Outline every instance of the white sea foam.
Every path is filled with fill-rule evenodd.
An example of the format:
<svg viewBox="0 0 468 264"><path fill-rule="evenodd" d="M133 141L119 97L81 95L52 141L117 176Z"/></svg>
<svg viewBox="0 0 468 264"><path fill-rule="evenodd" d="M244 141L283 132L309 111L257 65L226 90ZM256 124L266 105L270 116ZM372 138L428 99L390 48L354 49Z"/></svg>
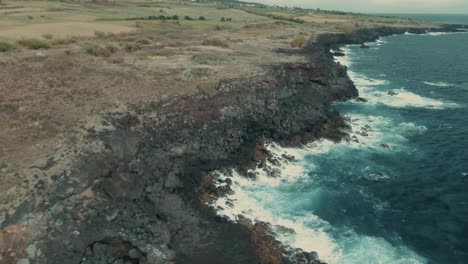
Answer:
<svg viewBox="0 0 468 264"><path fill-rule="evenodd" d="M423 34L414 34L416 33L405 32L404 36L405 35L418 35L435 36L439 36L453 34L463 34L467 33L466 31L462 31L460 32L430 32Z"/></svg>
<svg viewBox="0 0 468 264"><path fill-rule="evenodd" d="M446 102L421 96L411 92L403 88L390 90L396 94L390 95L388 91L381 91L375 90L363 92L363 96L367 99L372 103L381 103L393 107L403 108L404 107L416 107L427 108L440 109L450 107L454 107L458 106L454 103Z"/></svg>
<svg viewBox="0 0 468 264"><path fill-rule="evenodd" d="M284 217L279 214L278 210L272 210L269 205L280 203L281 199L280 194L274 189L286 186L291 183L295 183L301 179L307 179L305 171L304 156L308 154L307 150L299 148L282 148L272 143L265 146L274 157L281 161L278 167L281 171L281 177L269 177L266 172L259 168L254 170L257 176L255 181L239 175L237 171L233 170L227 173L217 173L220 179L229 178L234 182L231 186L233 193L225 197L221 197L212 204L213 208L218 208L218 214L226 216L233 221L237 221L240 215L254 222L260 221L270 223L273 229L278 236L277 239L285 244L295 248L300 248L307 251L314 251L318 253L321 259L331 263L336 263L337 259L341 256L341 252L334 241L327 233L325 229L330 225L311 213L299 217L291 218ZM288 161L281 156L284 154L296 157L294 162ZM275 166L266 160L266 166ZM293 230L292 233L284 230Z"/></svg>
<svg viewBox="0 0 468 264"><path fill-rule="evenodd" d="M358 74L350 70L348 70L348 74L358 88L367 87L371 87L390 84L390 82L388 80L378 79L369 78L365 76Z"/></svg>
<svg viewBox="0 0 468 264"><path fill-rule="evenodd" d="M277 178L270 177L259 168L254 171L258 174L256 180L244 177L234 170L224 173L216 172L218 178L222 180L229 178L233 181L231 187L232 193L215 201L212 206L217 209L218 214L226 216L232 221L238 221L240 216L249 219L253 222L266 222L271 224L273 230L277 235L277 239L286 245L308 251L314 251L318 253L320 259L330 264L339 263L426 263L423 259L407 248L402 246L394 246L382 238L358 234L352 229L338 229L312 212L291 212L290 208L295 203L302 202L293 200L284 189L290 188L299 182L313 180L306 172L315 171L314 167L306 166L305 157L309 155L322 155L337 147L358 147L353 143L342 142L337 144L327 140L323 140L302 148L282 148L275 144L267 144L267 149L278 159L284 154L295 156L295 160L291 162L283 159L279 167L281 171L281 177ZM353 126L356 130L365 122L369 121L378 125L391 121L380 117L367 117L356 115L351 117ZM308 197L320 197L321 189L308 190ZM382 174L370 179L376 181L387 180L388 176ZM377 200L374 206L385 208L389 205ZM268 167L274 164L267 162Z"/></svg>
<svg viewBox="0 0 468 264"><path fill-rule="evenodd" d="M424 82L424 84L432 86L441 87L446 87L455 86L455 85L450 83L444 82Z"/></svg>
<svg viewBox="0 0 468 264"><path fill-rule="evenodd" d="M459 32L430 32L424 35L433 36L440 36L444 35L461 34L465 34L468 32L466 31L463 31Z"/></svg>
<svg viewBox="0 0 468 264"><path fill-rule="evenodd" d="M231 187L233 191L230 195L218 199L211 205L217 209L218 214L226 216L233 221L238 221L240 215L254 222L269 222L277 235L278 240L294 248L317 252L320 258L328 263L376 263L381 259L388 261L383 263L398 263L391 261L401 260L403 255L415 263L424 263L416 254L406 248L394 247L382 238L359 235L349 229L345 235L333 236L332 234L342 234L327 222L310 212L296 212L293 216L288 210L295 201L286 195L283 190L301 181L304 185L315 179L308 174L317 170L316 165L306 158L311 156L326 155L332 151L342 151L348 149L361 149L365 151L397 151L403 149L399 145L407 140L402 135L409 133L423 133L427 128L410 123L395 124L392 119L379 116L352 114L347 116L350 127L350 140L337 143L327 140L316 141L300 148L284 148L271 142L265 146L276 160L281 161L275 165L266 160L266 166L274 167L280 170L282 177L270 177L266 171L258 167L252 171L257 175L255 180L244 177L234 170L225 173L217 172L218 179L230 178L233 183ZM391 179L386 173L370 173L368 175L370 181L385 181ZM375 210L381 210L389 206L382 201L374 200ZM314 191L308 191L307 196L320 197L320 188ZM295 161L288 161L282 155L293 156ZM383 143L389 143L390 149L381 147ZM365 262L352 260L356 258Z"/></svg>
<svg viewBox="0 0 468 264"><path fill-rule="evenodd" d="M368 100L370 104L384 104L388 106L400 108L407 107L417 107L439 109L450 107L457 107L457 104L453 103L421 96L409 91L404 88L396 89L389 89L381 86L387 86L391 84L389 81L381 79L373 79L349 70L348 74L355 84L359 91L360 96ZM434 83L437 85L450 85L445 83Z"/></svg>
<svg viewBox="0 0 468 264"><path fill-rule="evenodd" d="M348 57L344 56L336 56L335 59L336 62L344 66L349 67L351 64L351 62Z"/></svg>
<svg viewBox="0 0 468 264"><path fill-rule="evenodd" d="M300 248L307 251L314 251L318 253L321 259L330 262L334 262L341 254L336 244L326 231L320 228L315 229L307 227L305 221L311 222L318 221L314 223L319 226L321 221L319 218L311 214L302 218L298 217L291 219L281 216L280 212L276 212L268 208L268 204L274 203L275 199L280 199L268 186L264 186L254 181L245 182L246 180L240 176L236 176L234 172L234 177L232 177L234 194L226 198L222 198L216 201L216 206L224 208L217 212L228 217L235 222L240 215L255 222L263 221L271 224L274 230L278 235L277 239L289 246L296 248ZM249 186L252 188L257 188L257 191L250 191L244 187ZM281 231L285 229L293 230L293 233ZM229 207L229 203L233 203L233 207Z"/></svg>
<svg viewBox="0 0 468 264"><path fill-rule="evenodd" d="M387 86L391 83L387 80L368 78L369 77L353 72L352 70L348 70L348 74L355 84L358 89L361 96L369 101L370 104L384 104L388 106L400 108L409 107L416 107L437 109L441 109L451 107L458 107L457 103L447 102L418 95L403 88L395 89L390 89L391 91L397 93L393 95L389 94L389 89L383 90L385 88L379 86ZM346 56L335 57L335 61L349 68L352 64L352 52L348 45L343 50ZM447 87L454 85L446 82L424 82L425 84L434 86ZM387 42L385 40L380 39L375 42L380 45ZM412 34L407 32L410 36ZM438 32L432 32L438 34Z"/></svg>
<svg viewBox="0 0 468 264"><path fill-rule="evenodd" d="M409 91L404 88L394 89L389 89L380 86L387 86L391 83L386 80L368 78L362 75L349 71L348 74L355 84L359 91L361 97L367 99L369 104L384 104L388 106L400 108L407 107L415 107L439 109L453 107L457 107L457 104L453 103L421 96ZM450 85L445 83L435 83L435 85Z"/></svg>
<svg viewBox="0 0 468 264"><path fill-rule="evenodd" d="M335 62L336 62L344 66L349 67L351 66L352 62L350 59L350 56L349 56L351 52L349 48L347 47L343 47L345 48L342 48L343 53L347 55L343 56L335 56L334 58Z"/></svg>

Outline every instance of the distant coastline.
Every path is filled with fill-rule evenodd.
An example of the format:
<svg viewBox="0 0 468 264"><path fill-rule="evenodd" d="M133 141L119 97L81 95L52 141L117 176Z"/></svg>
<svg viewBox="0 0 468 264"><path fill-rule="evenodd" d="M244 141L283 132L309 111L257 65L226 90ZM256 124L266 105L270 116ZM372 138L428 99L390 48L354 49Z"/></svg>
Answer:
<svg viewBox="0 0 468 264"><path fill-rule="evenodd" d="M403 13L372 13L372 15L386 16L397 17L408 18L416 20L432 22L440 23L445 24L463 24L468 25L468 14L425 14Z"/></svg>

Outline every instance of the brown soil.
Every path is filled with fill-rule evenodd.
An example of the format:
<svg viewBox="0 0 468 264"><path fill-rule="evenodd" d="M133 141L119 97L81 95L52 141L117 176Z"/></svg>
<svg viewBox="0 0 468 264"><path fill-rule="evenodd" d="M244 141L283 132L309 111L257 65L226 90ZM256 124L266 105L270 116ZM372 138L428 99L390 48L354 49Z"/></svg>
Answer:
<svg viewBox="0 0 468 264"><path fill-rule="evenodd" d="M129 105L143 101L151 101L162 96L169 97L200 92L209 92L219 80L260 74L273 65L288 62L297 62L306 59L275 52L280 48L289 48L289 42L282 39L278 40L272 39L270 34L261 34L254 37L250 36L251 30L239 30L207 32L170 24L161 26L155 25L137 32L96 39L84 39L77 43L39 51L24 50L0 55L0 117L2 121L0 125L0 161L8 162L10 170L3 168L0 172L2 182L0 191L8 189L19 181L9 173L13 167L15 171L30 165L39 158L48 156L67 136L68 132L92 115L123 105ZM108 56L97 57L84 53L81 49L81 42L89 41L104 45L111 43L123 45L118 52ZM199 64L191 58L196 54L207 54L232 59L230 63ZM139 38L156 38L151 45L141 46L139 50L127 51L123 46L134 43ZM204 39L219 39L228 44L227 48L200 45ZM293 33L299 29L290 29Z"/></svg>

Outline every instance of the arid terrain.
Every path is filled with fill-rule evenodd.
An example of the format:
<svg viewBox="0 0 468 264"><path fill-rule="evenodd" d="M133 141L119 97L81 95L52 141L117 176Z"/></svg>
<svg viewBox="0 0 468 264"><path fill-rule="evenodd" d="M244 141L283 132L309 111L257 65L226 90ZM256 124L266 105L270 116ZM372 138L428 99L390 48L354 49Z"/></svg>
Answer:
<svg viewBox="0 0 468 264"><path fill-rule="evenodd" d="M324 11L274 7L250 4L183 1L99 1L87 2L62 1L2 1L0 5L0 198L0 223L5 215L12 215L20 203L24 201L24 192L37 185L38 181L45 180L31 172L34 164L42 163L41 169L53 166L46 161L53 155L59 155L64 150L90 140L84 134L106 125L98 118L103 114L124 109L139 109L156 101L176 102L178 97L213 95L220 81L261 76L277 67L287 64L307 63L308 59L300 50L313 43L322 34L352 33L357 30L381 27L398 28L427 28L435 25L403 19Z"/></svg>
<svg viewBox="0 0 468 264"><path fill-rule="evenodd" d="M1 90L0 105L2 121L0 125L0 160L12 167L17 168L30 164L39 157L49 154L68 131L90 116L117 106L153 100L162 96L176 96L182 94L192 94L212 88L219 80L258 75L272 66L288 62L299 62L305 58L276 52L281 49L298 49L321 33L348 32L361 28L384 26L400 26L423 27L428 25L402 19L346 14L333 14L317 11L231 4L226 5L185 1L126 1L96 2L3 1L0 6L0 41L13 45L10 51L2 52L0 56ZM19 179L2 177L1 189L10 188ZM166 17L178 16L178 20L138 20L149 16ZM40 42L37 48L28 46L28 41ZM194 20L186 20L186 15Z"/></svg>

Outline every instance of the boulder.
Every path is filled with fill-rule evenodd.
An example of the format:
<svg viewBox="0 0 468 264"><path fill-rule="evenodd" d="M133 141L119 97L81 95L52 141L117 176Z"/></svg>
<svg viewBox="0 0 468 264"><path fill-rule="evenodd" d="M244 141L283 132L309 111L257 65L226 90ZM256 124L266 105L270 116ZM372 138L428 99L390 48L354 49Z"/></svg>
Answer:
<svg viewBox="0 0 468 264"><path fill-rule="evenodd" d="M371 47L369 46L364 43L362 43L360 47L362 49L366 49Z"/></svg>
<svg viewBox="0 0 468 264"><path fill-rule="evenodd" d="M368 102L368 100L364 98L360 97L356 98L356 101L359 102L364 102L362 103Z"/></svg>

